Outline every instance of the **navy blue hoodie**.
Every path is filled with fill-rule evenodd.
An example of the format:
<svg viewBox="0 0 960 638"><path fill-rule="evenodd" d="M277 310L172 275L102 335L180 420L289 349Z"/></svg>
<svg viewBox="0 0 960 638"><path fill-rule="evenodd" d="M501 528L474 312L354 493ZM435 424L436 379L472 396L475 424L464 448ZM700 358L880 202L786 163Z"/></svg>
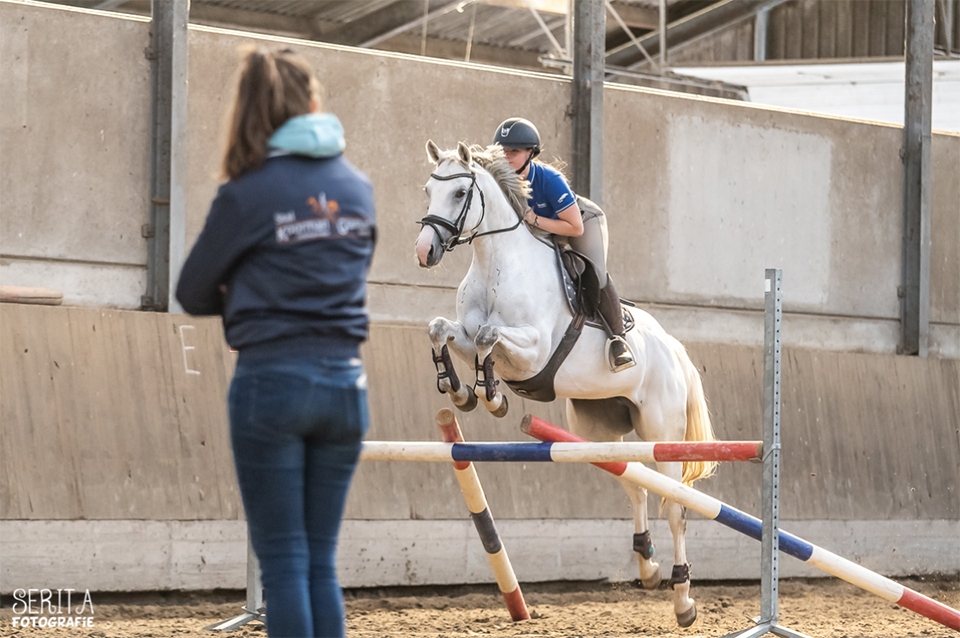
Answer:
<svg viewBox="0 0 960 638"><path fill-rule="evenodd" d="M342 156L343 138L339 122L330 114L312 114L290 119L271 139L272 154L263 167L222 185L213 202L204 228L181 270L176 297L186 311L194 315L222 315L227 341L244 358L286 356L293 354L343 359L357 356L368 331L368 317L365 309L366 281L375 242L375 209L371 182Z"/></svg>

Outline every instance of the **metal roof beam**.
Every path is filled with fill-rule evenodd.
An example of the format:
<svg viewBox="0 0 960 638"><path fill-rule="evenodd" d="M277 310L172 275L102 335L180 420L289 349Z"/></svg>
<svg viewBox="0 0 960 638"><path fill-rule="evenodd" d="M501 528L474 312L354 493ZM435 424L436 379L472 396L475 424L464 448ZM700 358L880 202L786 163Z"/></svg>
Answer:
<svg viewBox="0 0 960 638"><path fill-rule="evenodd" d="M525 0L527 6L530 12L540 27L541 31L545 34L553 46L556 53L561 56L566 55L566 52L553 35L551 31L537 11L532 0Z"/></svg>
<svg viewBox="0 0 960 638"><path fill-rule="evenodd" d="M422 23L424 16L424 3L405 0L397 0L391 4L361 19L350 21L335 31L328 33L326 39L333 43L355 46L365 46L365 43L391 31L401 25L411 24L410 28ZM456 4L457 0L431 0L429 4L430 12L427 16L442 15L437 12Z"/></svg>
<svg viewBox="0 0 960 638"><path fill-rule="evenodd" d="M490 45L473 41L469 63L488 64L541 71L543 66L540 61L540 53ZM426 52L430 57L461 61L466 58L466 42L427 37ZM398 35L382 45L382 49L406 54L420 55L422 42L420 34L408 33Z"/></svg>
<svg viewBox="0 0 960 638"><path fill-rule="evenodd" d="M435 7L425 15L419 2L408 2L400 0L394 5L397 11L413 11L401 20L395 17L392 22L385 20L380 24L378 32L369 34L367 38L359 41L355 46L370 48L395 36L404 33L425 23L471 3L474 0L432 0L431 5ZM395 24L401 22L398 26L387 28L391 24Z"/></svg>
<svg viewBox="0 0 960 638"><path fill-rule="evenodd" d="M750 17L764 9L770 9L789 0L721 0L700 11L669 24L666 30L668 47L674 49L687 45ZM607 65L620 66L635 69L648 64L645 59L638 60L634 42L628 42L607 52L606 61ZM659 55L660 45L659 29L640 38L639 42L651 56Z"/></svg>
<svg viewBox="0 0 960 638"><path fill-rule="evenodd" d="M313 17L291 17L268 12L237 8L226 8L199 2L192 2L190 15L191 23L204 24L227 28L247 30L261 33L276 34L299 38L316 40L325 39L325 34L339 25Z"/></svg>
<svg viewBox="0 0 960 638"><path fill-rule="evenodd" d="M619 13L609 0L604 0L605 4L607 10L615 20L631 41L637 48L640 52L653 66L659 70L659 65L657 65L639 41L634 35Z"/></svg>
<svg viewBox="0 0 960 638"><path fill-rule="evenodd" d="M539 29L527 33L512 40L507 45L511 47L522 47L530 41L544 35L543 31ZM555 17L545 20L546 27L550 30L552 36L552 29L562 26L566 23L566 17ZM564 51L563 47L559 48Z"/></svg>
<svg viewBox="0 0 960 638"><path fill-rule="evenodd" d="M613 1L611 3L620 17L622 21L631 27L646 29L658 29L658 10L653 8L624 3L624 2Z"/></svg>
<svg viewBox="0 0 960 638"><path fill-rule="evenodd" d="M567 0L532 0L537 11L554 14L565 14L567 9ZM528 5L526 0L477 0L482 4L507 8L518 9L525 9Z"/></svg>

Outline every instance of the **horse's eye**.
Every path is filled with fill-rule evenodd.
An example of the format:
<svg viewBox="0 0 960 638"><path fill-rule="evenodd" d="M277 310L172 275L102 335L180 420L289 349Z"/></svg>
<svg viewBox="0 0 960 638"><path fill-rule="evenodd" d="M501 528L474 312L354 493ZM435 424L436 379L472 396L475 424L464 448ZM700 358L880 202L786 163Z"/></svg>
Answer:
<svg viewBox="0 0 960 638"><path fill-rule="evenodd" d="M459 188L455 193L455 197L459 199L460 198L464 197L466 194L466 190L462 188Z"/></svg>

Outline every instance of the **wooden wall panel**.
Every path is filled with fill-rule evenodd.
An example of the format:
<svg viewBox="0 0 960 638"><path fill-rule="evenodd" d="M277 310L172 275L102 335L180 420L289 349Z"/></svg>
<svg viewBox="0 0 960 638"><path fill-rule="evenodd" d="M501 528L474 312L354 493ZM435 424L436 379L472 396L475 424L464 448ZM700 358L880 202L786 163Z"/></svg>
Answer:
<svg viewBox="0 0 960 638"><path fill-rule="evenodd" d="M227 431L225 399L234 357L224 345L219 320L174 315L2 304L0 308L0 516L5 519L52 519L217 520L241 518ZM960 520L960 360L786 349L783 360L783 519L799 520ZM425 325L375 324L363 352L369 378L372 440L440 440L433 415L449 402L437 392ZM611 477L584 464L484 464L478 469L496 518L630 519L631 511L625 494ZM463 517L463 501L448 464L370 462L358 469L346 516L357 519L438 519ZM761 438L761 348L717 344L687 344L691 357L700 370L718 438L730 440ZM467 441L525 440L518 428L521 415L528 412L564 426L564 406L523 401L510 394L511 412L505 419L494 419L481 408L458 416ZM753 464L727 464L698 488L748 512L760 511L760 467ZM457 363L461 376L472 382L467 365Z"/></svg>
<svg viewBox="0 0 960 638"><path fill-rule="evenodd" d="M3 310L0 326L0 343L4 347L0 356L0 421L2 428L0 444L0 512L7 518L79 518L82 512L79 479L75 457L65 464L67 452L76 446L75 422L83 416L70 409L61 410L55 398L65 384L70 389L75 373L68 331L51 329L46 324L51 314L42 309L29 309L25 306L0 306Z"/></svg>
<svg viewBox="0 0 960 638"><path fill-rule="evenodd" d="M904 54L904 21L905 3L900 0L792 0L771 10L768 23L767 48L767 60L804 60L861 57L898 57ZM672 57L674 63L695 65L699 62L730 62L752 60L753 34L754 20L747 20L680 49Z"/></svg>
<svg viewBox="0 0 960 638"><path fill-rule="evenodd" d="M905 53L905 3L901 2L887 2L887 13L885 43L885 49L884 54L887 56L903 56Z"/></svg>
<svg viewBox="0 0 960 638"><path fill-rule="evenodd" d="M782 59L786 56L787 21L783 18L783 14L787 11L787 5L780 5L771 11L768 18L768 22L767 59L771 60Z"/></svg>
<svg viewBox="0 0 960 638"><path fill-rule="evenodd" d="M891 2L870 2L870 14L868 32L868 51L870 56L883 56L886 51L886 43L887 9Z"/></svg>
<svg viewBox="0 0 960 638"><path fill-rule="evenodd" d="M161 351L167 355L162 364L171 370L169 377L176 408L176 428L171 433L171 452L179 459L177 469L184 519L207 518L208 511L220 512L222 518L234 519L240 515L239 496L230 449L225 407L235 354L231 354L225 342L219 320L201 319L182 315L166 316L160 327L174 339L174 346Z"/></svg>
<svg viewBox="0 0 960 638"><path fill-rule="evenodd" d="M798 59L802 57L802 5L798 2L791 2L784 5L783 19L786 23L785 40L785 59Z"/></svg>
<svg viewBox="0 0 960 638"><path fill-rule="evenodd" d="M207 352L207 375L189 375L185 372L183 346L172 315L77 308L44 308L4 304L0 309L2 320L2 400L3 432L0 462L4 470L0 501L4 518L63 519L228 519L239 515L225 424L224 396L228 371L219 322L206 320L200 336L209 347L199 346L197 352ZM195 387L192 394L181 387L192 383Z"/></svg>
<svg viewBox="0 0 960 638"><path fill-rule="evenodd" d="M801 56L807 59L818 57L820 30L820 4L819 0L803 0L801 5L800 22L798 29L802 35Z"/></svg>
<svg viewBox="0 0 960 638"><path fill-rule="evenodd" d="M836 39L839 5L841 3L835 0L832 2L820 3L819 8L819 37L815 57L824 58L829 58L836 57Z"/></svg>
<svg viewBox="0 0 960 638"><path fill-rule="evenodd" d="M836 5L836 43L835 56L839 58L847 58L853 56L853 49L852 45L853 37L853 8L854 0L837 0Z"/></svg>

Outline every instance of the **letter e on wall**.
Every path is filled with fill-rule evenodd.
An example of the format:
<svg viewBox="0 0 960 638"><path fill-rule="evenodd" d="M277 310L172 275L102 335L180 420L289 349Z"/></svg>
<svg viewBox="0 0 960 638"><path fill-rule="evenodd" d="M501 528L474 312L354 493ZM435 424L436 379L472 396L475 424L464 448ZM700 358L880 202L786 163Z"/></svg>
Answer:
<svg viewBox="0 0 960 638"><path fill-rule="evenodd" d="M191 331L196 328L192 325L179 325L179 331L182 347L185 369L186 374L192 374L199 375L200 371L191 368L189 359L188 358L188 351L192 351L196 349L196 347L192 345L187 345L185 331L189 330Z"/></svg>

